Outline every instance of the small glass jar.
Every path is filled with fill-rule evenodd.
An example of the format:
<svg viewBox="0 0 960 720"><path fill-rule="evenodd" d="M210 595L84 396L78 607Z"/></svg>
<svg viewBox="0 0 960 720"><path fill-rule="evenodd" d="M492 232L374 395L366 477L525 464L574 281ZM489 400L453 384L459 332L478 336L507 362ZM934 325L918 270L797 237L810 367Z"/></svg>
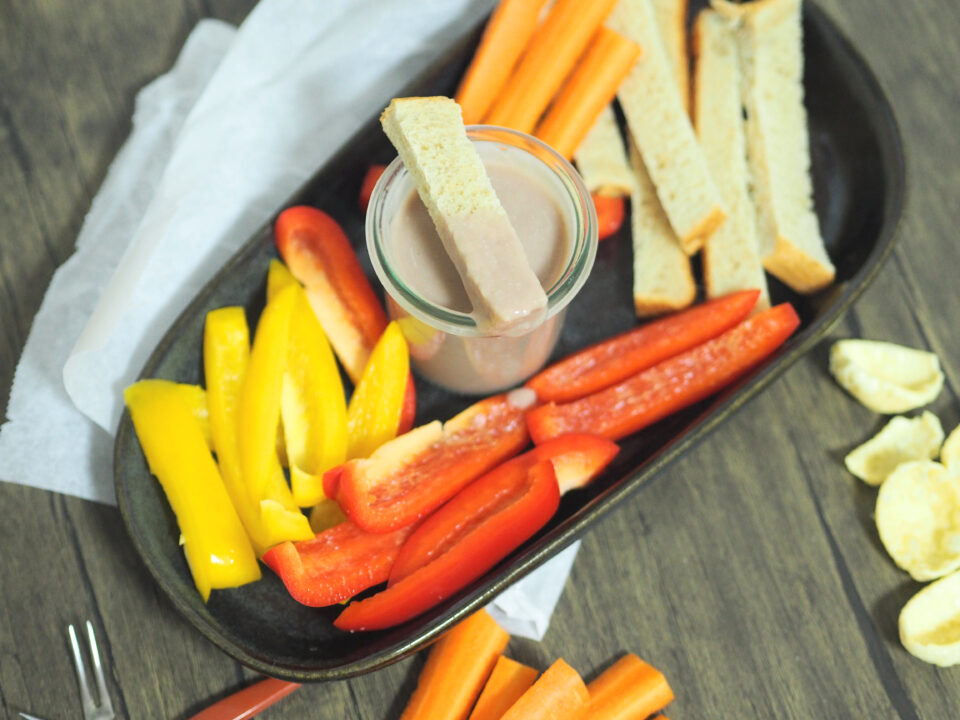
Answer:
<svg viewBox="0 0 960 720"><path fill-rule="evenodd" d="M400 327L409 344L412 363L419 376L457 393L486 394L513 387L537 372L547 361L561 332L566 308L582 287L593 266L598 244L596 212L590 194L574 167L551 148L530 135L499 127L478 125L467 127L467 134L485 163L495 157L497 163L522 164L526 170L537 174L566 220L568 256L555 280L545 290L548 302L544 323L522 336L491 335L480 331L473 315L437 304L423 297L396 269L391 250L393 218L413 190L413 180L398 157L386 169L373 190L366 219L366 241L372 264L387 293L388 314Z"/></svg>

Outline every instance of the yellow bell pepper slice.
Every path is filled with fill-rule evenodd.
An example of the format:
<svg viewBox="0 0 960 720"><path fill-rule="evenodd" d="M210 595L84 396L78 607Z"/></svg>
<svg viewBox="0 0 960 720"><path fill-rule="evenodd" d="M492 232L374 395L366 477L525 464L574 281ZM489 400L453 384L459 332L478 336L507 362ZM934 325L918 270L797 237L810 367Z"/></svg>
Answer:
<svg viewBox="0 0 960 720"><path fill-rule="evenodd" d="M351 397L347 413L348 443L347 458L367 457L381 445L396 436L409 373L409 356L407 344L396 322L391 322L381 336L371 354L362 376Z"/></svg>
<svg viewBox="0 0 960 720"><path fill-rule="evenodd" d="M290 286L300 286L300 284L292 274L284 263L276 259L271 259L268 269L267 284L267 301L268 303L282 290Z"/></svg>
<svg viewBox="0 0 960 720"><path fill-rule="evenodd" d="M238 441L241 473L252 498L264 497L274 462L278 464L276 446L277 425L280 419L280 407L289 333L296 297L293 287L289 287L279 292L266 306L260 318L240 392L238 423Z"/></svg>
<svg viewBox="0 0 960 720"><path fill-rule="evenodd" d="M180 397L198 423L205 441L210 449L213 450L213 443L208 410L207 398L204 389L196 385L180 383L168 380L158 379L147 379L138 381L137 385L140 390L148 388L161 388Z"/></svg>
<svg viewBox="0 0 960 720"><path fill-rule="evenodd" d="M255 554L241 522L231 503L216 464L204 439L199 425L181 394L167 386L150 382L133 384L125 392L125 400L150 469L158 479L176 516L187 561L195 583L204 601L208 599L212 588L235 587L259 579L261 575Z"/></svg>
<svg viewBox="0 0 960 720"><path fill-rule="evenodd" d="M299 284L286 266L280 261L276 259L271 259L268 269L266 299L268 303L275 297L278 292L286 287ZM276 447L281 466L285 468L289 466L284 434L282 418L283 413L281 404L281 421L278 425L276 443Z"/></svg>
<svg viewBox="0 0 960 720"><path fill-rule="evenodd" d="M347 519L340 506L335 500L329 498L325 498L313 507L310 514L310 524L313 531L318 534L322 532L346 521Z"/></svg>
<svg viewBox="0 0 960 720"><path fill-rule="evenodd" d="M238 440L238 415L241 390L249 359L249 334L244 311L239 307L227 307L207 313L204 340L204 362L211 429L224 483L258 556L273 546L287 540L296 541L312 537L308 523L296 505L278 464L273 462L266 492L261 496L253 496L244 482L240 467ZM265 513L262 504L271 499L275 504Z"/></svg>
<svg viewBox="0 0 960 720"><path fill-rule="evenodd" d="M300 507L313 506L325 497L321 477L325 471L345 461L347 448L346 404L343 386L333 352L302 288L297 284L294 291L296 295L281 403L281 412L294 498Z"/></svg>
<svg viewBox="0 0 960 720"><path fill-rule="evenodd" d="M302 507L314 506L324 499L322 473L346 460L347 435L345 395L333 351L301 285L281 262L272 259L268 272L267 287L268 302L282 290L293 286L298 297L294 308L288 348L287 363L281 398L281 424L283 431L283 446L287 457L294 500Z"/></svg>

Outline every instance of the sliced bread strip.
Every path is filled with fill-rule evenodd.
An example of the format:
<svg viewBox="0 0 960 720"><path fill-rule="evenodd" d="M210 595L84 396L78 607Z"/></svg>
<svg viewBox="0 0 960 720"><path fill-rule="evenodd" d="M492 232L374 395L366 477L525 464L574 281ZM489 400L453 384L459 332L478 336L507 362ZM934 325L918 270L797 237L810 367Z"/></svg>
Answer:
<svg viewBox="0 0 960 720"><path fill-rule="evenodd" d="M690 69L688 53L686 28L688 8L688 0L652 0L660 36L686 111L690 111Z"/></svg>
<svg viewBox="0 0 960 720"><path fill-rule="evenodd" d="M591 193L612 196L624 196L630 194L632 187L632 176L622 138L612 106L608 105L601 113L574 155L574 159L586 186Z"/></svg>
<svg viewBox="0 0 960 720"><path fill-rule="evenodd" d="M757 208L757 227L764 266L772 274L798 292L807 293L819 290L833 281L835 269L826 251L814 209L807 118L803 102L803 56L800 0L763 0L737 7L732 14L742 16L739 44L743 76L743 102L747 113L746 130L748 159L753 183L753 198Z"/></svg>
<svg viewBox="0 0 960 720"><path fill-rule="evenodd" d="M696 289L689 258L680 247L635 143L630 140L630 159L634 177L634 187L631 196L632 233L634 261L633 290L636 313L639 317L648 317L681 309L690 305L695 299Z"/></svg>
<svg viewBox="0 0 960 720"><path fill-rule="evenodd" d="M715 11L705 10L698 15L694 29L694 45L696 60L694 83L694 113L695 127L711 173L721 190L729 217L706 241L703 251L704 278L708 297L717 297L737 290L756 288L761 290L754 312L768 308L770 304L765 273L761 261L755 221L755 210L749 194L744 128L741 100L741 80L735 23L722 17Z"/></svg>
<svg viewBox="0 0 960 720"><path fill-rule="evenodd" d="M631 134L636 143L665 212L684 251L693 255L726 216L720 194L711 176L682 101L658 31L654 12L649 0L620 0L609 17L607 24L644 48L644 52L620 87L618 97L627 119Z"/></svg>
<svg viewBox="0 0 960 720"><path fill-rule="evenodd" d="M381 124L402 159L434 223L444 246L463 282L479 328L495 334L516 334L532 329L545 318L547 298L537 276L531 268L523 247L494 190L480 158L466 134L459 106L449 97L393 99L381 117Z"/></svg>

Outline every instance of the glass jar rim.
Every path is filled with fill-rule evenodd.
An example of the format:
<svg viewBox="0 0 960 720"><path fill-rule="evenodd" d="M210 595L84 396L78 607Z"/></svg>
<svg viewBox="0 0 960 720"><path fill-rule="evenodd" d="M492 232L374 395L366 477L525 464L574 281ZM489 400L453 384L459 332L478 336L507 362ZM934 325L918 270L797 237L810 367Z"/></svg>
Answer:
<svg viewBox="0 0 960 720"><path fill-rule="evenodd" d="M525 151L558 178L568 197L574 222L571 231L572 247L569 258L558 278L547 291L547 319L565 307L579 291L592 269L598 246L596 212L589 192L580 176L570 163L552 148L533 136L507 128L485 125L470 125L465 128L472 142L490 142ZM422 297L397 275L384 248L382 229L387 196L394 184L409 175L400 158L396 157L386 168L372 191L365 226L368 253L376 273L389 296L409 313L426 324L449 333L464 336L481 336L486 334L479 329L473 315L445 307Z"/></svg>

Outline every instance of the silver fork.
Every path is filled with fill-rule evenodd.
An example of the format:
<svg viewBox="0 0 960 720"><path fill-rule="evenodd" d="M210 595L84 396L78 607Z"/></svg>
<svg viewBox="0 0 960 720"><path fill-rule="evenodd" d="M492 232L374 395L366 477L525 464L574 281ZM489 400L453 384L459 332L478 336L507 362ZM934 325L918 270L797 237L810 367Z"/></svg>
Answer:
<svg viewBox="0 0 960 720"><path fill-rule="evenodd" d="M71 624L68 628L72 649L74 662L81 696L81 702L85 720L113 720L115 716L105 682L104 675L93 627L91 621L86 621L89 649L96 681L99 705L95 704L91 695L87 679L85 665L79 646L74 626Z"/></svg>
<svg viewBox="0 0 960 720"><path fill-rule="evenodd" d="M93 627L90 621L86 621L90 657L92 661L97 687L97 692L100 705L95 704L91 695L86 673L86 667L79 646L75 629L72 624L68 626L68 630L81 697L81 701L84 720L114 720L115 716L109 694L107 690L97 644ZM25 720L41 720L40 718L21 712L19 716Z"/></svg>
<svg viewBox="0 0 960 720"><path fill-rule="evenodd" d="M86 621L89 651L93 666L97 687L97 692L100 705L95 704L91 695L86 673L85 664L80 649L75 629L72 624L68 626L68 630L81 697L81 702L84 720L114 720L115 716L109 694L107 690L97 644L93 627L90 621ZM26 720L43 720L34 716L19 712L20 717Z"/></svg>

